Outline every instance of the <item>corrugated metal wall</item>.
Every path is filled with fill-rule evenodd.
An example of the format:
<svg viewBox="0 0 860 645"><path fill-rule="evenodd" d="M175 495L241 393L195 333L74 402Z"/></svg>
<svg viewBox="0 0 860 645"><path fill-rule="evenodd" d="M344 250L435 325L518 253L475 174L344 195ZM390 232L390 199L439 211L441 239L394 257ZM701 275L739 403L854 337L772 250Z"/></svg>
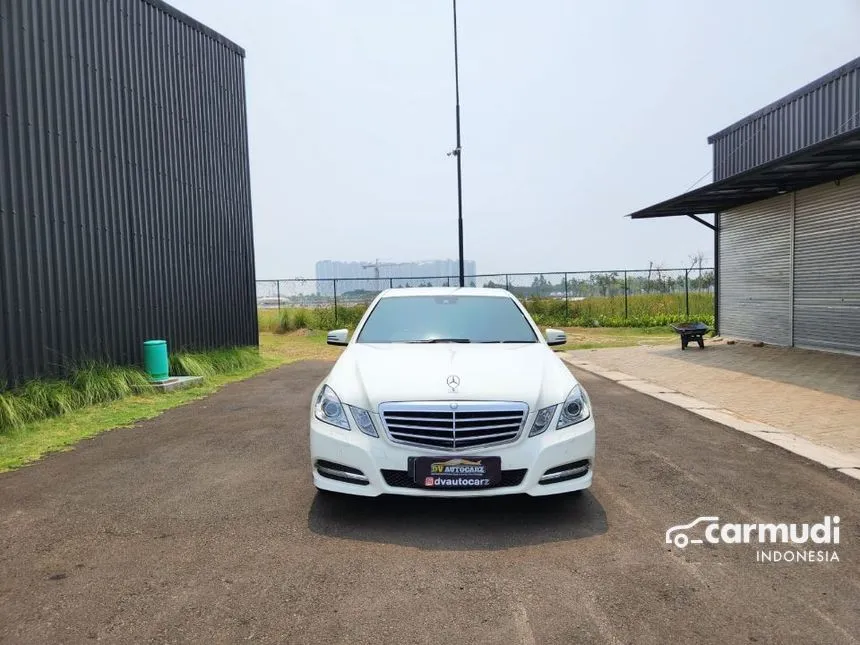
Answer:
<svg viewBox="0 0 860 645"><path fill-rule="evenodd" d="M718 181L791 153L841 133L860 127L860 57L779 101L755 113L709 138L714 147L714 180Z"/></svg>
<svg viewBox="0 0 860 645"><path fill-rule="evenodd" d="M725 336L777 344L821 349L860 352L860 179L860 174L837 183L829 183L721 213L719 289L720 331ZM792 227L792 197L794 201L794 223Z"/></svg>
<svg viewBox="0 0 860 645"><path fill-rule="evenodd" d="M63 371L62 367L86 357L124 362L139 361L141 340L166 337L172 349L256 344L257 336L243 50L155 0L0 0L0 231L0 384Z"/></svg>
<svg viewBox="0 0 860 645"><path fill-rule="evenodd" d="M784 195L720 213L719 283L720 333L724 336L783 345L790 345L790 229L789 225L790 195Z"/></svg>
<svg viewBox="0 0 860 645"><path fill-rule="evenodd" d="M796 196L794 282L794 344L803 347L835 349L860 352L860 175L835 185L831 183L798 192Z"/></svg>

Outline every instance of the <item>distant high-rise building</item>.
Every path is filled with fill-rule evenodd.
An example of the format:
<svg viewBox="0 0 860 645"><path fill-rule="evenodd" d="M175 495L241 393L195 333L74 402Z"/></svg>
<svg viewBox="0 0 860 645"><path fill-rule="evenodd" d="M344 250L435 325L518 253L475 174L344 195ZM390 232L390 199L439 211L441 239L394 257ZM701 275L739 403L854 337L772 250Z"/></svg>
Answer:
<svg viewBox="0 0 860 645"><path fill-rule="evenodd" d="M334 289L332 279L338 278L338 294L354 291L370 291L375 292L390 287L421 286L456 286L459 273L459 260L436 260L417 262L386 262L374 260L349 262L325 260L316 262L315 273L318 281L317 291L319 295L332 296ZM464 261L464 272L467 277L477 275L475 261Z"/></svg>

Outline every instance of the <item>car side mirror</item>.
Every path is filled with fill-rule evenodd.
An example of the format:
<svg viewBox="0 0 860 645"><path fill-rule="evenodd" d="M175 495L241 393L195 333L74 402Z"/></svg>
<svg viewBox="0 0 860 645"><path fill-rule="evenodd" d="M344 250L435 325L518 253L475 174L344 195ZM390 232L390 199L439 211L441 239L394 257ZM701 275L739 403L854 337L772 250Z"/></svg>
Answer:
<svg viewBox="0 0 860 645"><path fill-rule="evenodd" d="M567 339L565 331L554 329L545 329L545 337L546 341L549 346L557 346L567 344Z"/></svg>
<svg viewBox="0 0 860 645"><path fill-rule="evenodd" d="M348 329L340 329L329 331L327 337L327 344L331 345L342 346L348 345Z"/></svg>

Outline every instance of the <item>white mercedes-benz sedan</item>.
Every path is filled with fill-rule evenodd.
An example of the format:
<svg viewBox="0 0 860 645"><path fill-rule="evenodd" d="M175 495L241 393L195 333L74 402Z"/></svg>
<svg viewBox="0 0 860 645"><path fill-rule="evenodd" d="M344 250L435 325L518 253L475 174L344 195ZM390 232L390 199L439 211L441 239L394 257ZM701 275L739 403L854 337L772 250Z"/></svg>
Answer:
<svg viewBox="0 0 860 645"><path fill-rule="evenodd" d="M347 347L313 394L310 408L310 453L314 484L320 490L366 496L386 494L450 497L466 497L523 494L538 496L580 491L591 486L595 451L595 420L588 394L550 347L566 343L565 332L548 328L544 336L520 302L509 291L485 288L399 288L381 292L366 311L350 339L346 328L328 332L328 343Z"/></svg>

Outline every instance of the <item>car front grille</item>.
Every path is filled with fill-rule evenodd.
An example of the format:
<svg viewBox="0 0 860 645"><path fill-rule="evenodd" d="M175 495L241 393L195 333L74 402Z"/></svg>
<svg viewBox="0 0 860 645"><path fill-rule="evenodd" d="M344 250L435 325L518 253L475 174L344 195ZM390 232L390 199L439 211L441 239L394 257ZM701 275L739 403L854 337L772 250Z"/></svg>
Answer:
<svg viewBox="0 0 860 645"><path fill-rule="evenodd" d="M525 404L512 402L463 402L396 403L381 404L379 411L390 439L397 443L451 451L510 443L518 438L528 415L528 408Z"/></svg>
<svg viewBox="0 0 860 645"><path fill-rule="evenodd" d="M428 489L414 481L409 475L408 471L383 469L381 471L383 478L388 486L404 488L411 488L427 490L433 493L435 489ZM502 470L500 483L476 490L485 490L491 488L511 487L520 485L525 477L527 469L510 469L508 470ZM443 490L470 490L474 491L476 487L450 487L446 486Z"/></svg>

